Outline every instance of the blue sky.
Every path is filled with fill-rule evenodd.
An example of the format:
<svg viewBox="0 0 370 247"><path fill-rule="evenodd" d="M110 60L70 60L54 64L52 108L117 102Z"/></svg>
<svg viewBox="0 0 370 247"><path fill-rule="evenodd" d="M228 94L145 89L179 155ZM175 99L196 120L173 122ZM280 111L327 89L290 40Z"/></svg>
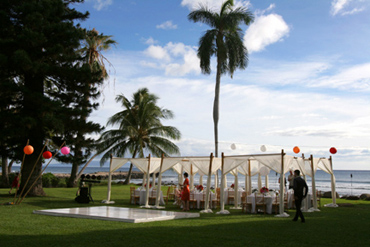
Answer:
<svg viewBox="0 0 370 247"><path fill-rule="evenodd" d="M306 156L329 157L329 147L337 147L338 153L333 155L334 169L370 169L369 145L370 129L370 64L369 60L370 48L370 0L323 0L301 1L282 0L276 1L252 0L248 1L235 1L235 6L245 5L255 15L255 21L249 26L241 26L245 34L244 43L249 51L249 64L246 70L235 72L233 79L226 75L221 78L219 137L219 150L226 155L260 153L260 146L265 145L268 152L280 152L282 148L289 154L293 154L293 147L297 145ZM103 0L88 0L83 4L74 5L78 10L90 12L90 18L80 24L84 27L94 28L117 41L118 46L103 54L112 64L110 78L104 89L100 109L92 114L92 119L104 125L109 117L120 110L120 105L113 100L118 93L129 97L140 88L145 87L160 97L159 105L174 111L175 118L164 123L178 127L182 133L182 139L177 143L183 155L208 155L214 151L212 109L213 105L216 63L213 58L211 75L201 74L196 53L199 39L209 26L188 21L187 16L201 1L217 11L223 0L139 0L135 1ZM236 150L230 149L234 142Z"/></svg>

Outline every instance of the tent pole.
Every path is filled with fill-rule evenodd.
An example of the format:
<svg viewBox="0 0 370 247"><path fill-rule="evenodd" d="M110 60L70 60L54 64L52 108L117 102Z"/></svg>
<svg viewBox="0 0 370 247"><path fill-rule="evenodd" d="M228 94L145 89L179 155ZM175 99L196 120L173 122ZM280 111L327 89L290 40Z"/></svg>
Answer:
<svg viewBox="0 0 370 247"><path fill-rule="evenodd" d="M280 201L279 210L279 215L275 215L278 217L289 217L289 215L284 212L284 158L285 154L283 149L282 148L281 155L281 164L280 183L280 192L279 196Z"/></svg>
<svg viewBox="0 0 370 247"><path fill-rule="evenodd" d="M336 201L336 194L335 181L333 169L332 158L332 156L330 156L329 161L330 161L331 175L331 183L332 197L333 205L336 206L337 206Z"/></svg>
<svg viewBox="0 0 370 247"><path fill-rule="evenodd" d="M147 172L146 176L147 174L146 185L146 194L145 205L141 207L147 208L150 208L149 203L149 191L150 175L149 177L150 173L150 164L151 156L149 153L148 160L148 167Z"/></svg>
<svg viewBox="0 0 370 247"><path fill-rule="evenodd" d="M308 210L308 205L309 201L308 200L308 195L304 200L304 208L303 212L307 212ZM302 154L302 159L303 165L303 169L305 169L305 157L303 153ZM307 183L306 175L306 171L304 171L306 170L302 171L303 178Z"/></svg>
<svg viewBox="0 0 370 247"><path fill-rule="evenodd" d="M314 163L313 156L311 153L310 157L311 169L312 177L311 175L312 183L312 190L313 206L313 210L315 211L319 211L317 207L317 197L316 193L315 178L315 174Z"/></svg>
<svg viewBox="0 0 370 247"><path fill-rule="evenodd" d="M161 189L161 183L162 173L162 169L164 158L164 153L162 153L160 167L158 178L157 192L156 197L156 201L155 208L166 208L164 207L160 207L159 204Z"/></svg>
<svg viewBox="0 0 370 247"><path fill-rule="evenodd" d="M191 163L190 172L190 190L193 190L194 188L194 177L193 170L193 166Z"/></svg>
<svg viewBox="0 0 370 247"><path fill-rule="evenodd" d="M210 159L209 170L207 179L207 183L206 196L205 209L200 212L204 213L212 213L212 211L209 207L210 193L210 188L212 172L213 152L212 154L211 152Z"/></svg>
<svg viewBox="0 0 370 247"><path fill-rule="evenodd" d="M250 160L248 160L248 174L249 178L248 185L248 194L251 195L252 193L252 186L251 177L251 173Z"/></svg>
<svg viewBox="0 0 370 247"><path fill-rule="evenodd" d="M216 213L219 214L229 214L231 213L227 210L225 210L224 195L225 180L224 171L224 154L222 151L221 156L221 178L220 195L220 211Z"/></svg>
<svg viewBox="0 0 370 247"><path fill-rule="evenodd" d="M111 195L111 182L112 178L111 173L112 166L113 154L110 154L110 163L108 179L108 184L107 199L102 201L102 203L109 204L113 204L114 202L115 201L110 201Z"/></svg>

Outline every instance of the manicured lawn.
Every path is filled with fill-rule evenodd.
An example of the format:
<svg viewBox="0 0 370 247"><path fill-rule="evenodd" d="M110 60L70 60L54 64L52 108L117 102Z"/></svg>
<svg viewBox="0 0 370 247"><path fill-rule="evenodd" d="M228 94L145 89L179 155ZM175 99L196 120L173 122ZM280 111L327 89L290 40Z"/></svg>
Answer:
<svg viewBox="0 0 370 247"><path fill-rule="evenodd" d="M290 218L277 218L272 215L259 214L255 215L245 214L235 210L230 210L231 215L201 214L201 218L165 221L146 223L128 223L98 220L47 216L32 214L33 210L74 207L97 206L106 205L100 203L106 196L107 186L93 186L92 196L96 203L84 204L79 204L74 201L77 188L46 188L47 197L29 197L24 200L21 205L0 205L0 247L27 246L27 247L54 246L169 246L177 247L182 246L289 246L369 246L370 216L370 201L349 201L338 199L336 203L352 203L352 207L327 208L322 207L321 212L305 213L306 223L292 222L294 210L289 210ZM110 206L129 207L137 207L129 203L129 186L116 185L112 187L112 198L116 203ZM0 189L0 203L13 201L13 197L8 196L8 189ZM180 211L177 207L169 203L165 210ZM328 199L322 199L322 205L332 202Z"/></svg>

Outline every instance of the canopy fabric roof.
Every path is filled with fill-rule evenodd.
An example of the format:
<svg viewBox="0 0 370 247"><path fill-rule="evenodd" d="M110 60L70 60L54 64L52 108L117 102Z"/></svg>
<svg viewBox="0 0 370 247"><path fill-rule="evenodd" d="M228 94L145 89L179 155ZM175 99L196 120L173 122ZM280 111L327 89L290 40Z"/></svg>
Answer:
<svg viewBox="0 0 370 247"><path fill-rule="evenodd" d="M332 183L332 194L335 195L335 180L332 168L331 161L325 158L314 158L306 159L303 157L296 157L287 155L282 151L281 153L271 154L242 155L238 156L223 156L223 158L209 157L169 157L157 158L153 157L145 158L117 158L115 157L111 159L110 172L114 172L126 163L130 162L134 165L141 171L146 174L149 180L149 174L160 172L160 174L172 168L176 172L180 174L184 171L192 175L196 173L202 175L200 176L214 174L221 168L223 162L222 173L222 181L226 174L230 173L237 177L238 173L248 176L253 176L257 174L263 176L267 176L271 170L280 174L280 179L284 179L284 174L290 170L299 169L304 176L310 176L314 181L314 175L318 168L330 174ZM280 214L284 214L283 207L283 193L280 194ZM108 186L108 198L108 203L110 199L110 180ZM209 193L210 181L208 177L207 186L207 194ZM283 183L280 183L280 190L283 191ZM315 193L315 186L313 180L313 193ZM333 197L333 205L335 205L335 197ZM211 167L209 161L212 160ZM224 180L221 184L225 185ZM220 200L222 205L223 200Z"/></svg>

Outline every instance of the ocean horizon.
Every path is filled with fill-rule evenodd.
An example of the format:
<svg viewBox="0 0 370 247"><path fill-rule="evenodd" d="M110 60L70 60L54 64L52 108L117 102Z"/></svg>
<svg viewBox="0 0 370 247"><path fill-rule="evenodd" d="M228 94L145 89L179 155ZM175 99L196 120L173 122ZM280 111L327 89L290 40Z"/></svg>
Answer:
<svg viewBox="0 0 370 247"><path fill-rule="evenodd" d="M334 170L334 174L336 181L336 190L339 195L353 195L370 194L370 170ZM318 169L315 175L316 189L322 191L331 191L331 175ZM72 165L68 164L51 164L45 169L44 173L51 173L55 174L59 173L66 174L70 174ZM109 172L109 164L105 164L104 166L100 166L98 161L95 161L84 170L83 174L92 174L98 172ZM178 174L171 169L162 174L162 182L167 183L178 183ZM278 181L280 176L274 171L270 171L268 182L269 182L269 189L279 190L279 185ZM238 175L238 186L245 187L245 176L240 174ZM234 176L228 173L227 178L227 187L234 183ZM256 189L258 182L258 176L252 176L252 187ZM129 165L124 165L115 172L127 172L129 169ZM20 170L20 165L13 165L12 172L16 172ZM200 175L196 174L194 180L194 184L199 184ZM138 184L142 183L142 179L131 179L132 183ZM307 175L307 184L311 189L311 178ZM207 176L203 176L203 185L207 184ZM211 182L211 187L215 184L213 175ZM262 177L262 184L265 185L265 177ZM139 171L134 165L133 171ZM117 182L122 180L113 180Z"/></svg>

